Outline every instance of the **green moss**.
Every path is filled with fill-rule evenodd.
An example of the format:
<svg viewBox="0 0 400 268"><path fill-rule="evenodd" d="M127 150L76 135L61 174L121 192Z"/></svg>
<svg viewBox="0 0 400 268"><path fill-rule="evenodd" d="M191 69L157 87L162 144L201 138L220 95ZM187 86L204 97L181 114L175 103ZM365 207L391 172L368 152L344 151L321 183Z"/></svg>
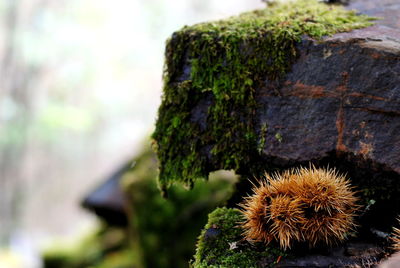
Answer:
<svg viewBox="0 0 400 268"><path fill-rule="evenodd" d="M348 11L338 6L328 6L313 0L300 0L295 2L277 3L262 10L258 10L220 21L204 23L184 28L174 33L167 44L163 96L153 137L160 162L160 174L159 179L162 187L166 188L176 181L191 185L196 178L207 178L210 169L232 169L239 171L246 167L249 174L253 173L251 163L255 163L260 151L261 136L255 128L255 116L257 105L255 98L255 89L263 86L266 82L278 79L289 70L291 65L296 58L296 45L304 34L316 39L329 35L371 25L371 18ZM208 100L210 104L206 112L206 122L201 123L193 111L194 107L202 107L201 101Z"/></svg>
<svg viewBox="0 0 400 268"><path fill-rule="evenodd" d="M208 222L201 234L197 245L197 249L193 265L195 268L212 267L258 267L262 265L264 267L273 266L280 256L285 256L285 253L276 248L270 247L257 247L257 245L252 245L246 242L243 242L242 231L239 226L242 219L242 215L238 209L219 208L209 214ZM212 232L208 229L212 228Z"/></svg>

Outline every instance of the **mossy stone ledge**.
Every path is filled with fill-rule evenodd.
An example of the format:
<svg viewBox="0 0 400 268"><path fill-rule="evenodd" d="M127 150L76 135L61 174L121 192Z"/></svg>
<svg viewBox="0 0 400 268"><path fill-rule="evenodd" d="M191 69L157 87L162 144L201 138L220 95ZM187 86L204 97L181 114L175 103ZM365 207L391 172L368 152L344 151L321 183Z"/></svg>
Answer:
<svg viewBox="0 0 400 268"><path fill-rule="evenodd" d="M243 216L239 210L224 207L218 208L209 214L209 219L207 224L201 234L198 242L195 256L192 265L194 268L217 267L230 267L234 268L249 267L273 267L283 257L289 255L280 250L278 245L265 247L265 245L255 244L251 244L244 240L242 234L243 230L240 228L240 224L243 220Z"/></svg>
<svg viewBox="0 0 400 268"><path fill-rule="evenodd" d="M254 174L260 173L260 156L266 144L265 132L269 131L267 124L260 125L256 121L257 110L261 104L256 100L258 89L279 82L291 68L299 55L297 46L305 37L319 40L323 37L372 25L371 18L337 6L329 6L314 0L301 0L282 3L278 1L264 9L246 13L223 20L198 24L184 28L174 33L167 43L165 65L163 96L153 137L160 164L160 172L159 181L162 188L166 188L176 181L190 186L196 179L207 178L210 171L221 169L234 170L239 173ZM281 133L273 133L276 141L282 141Z"/></svg>
<svg viewBox="0 0 400 268"><path fill-rule="evenodd" d="M208 221L199 238L194 259L190 266L194 268L223 268L227 267L232 268L245 268L292 267L366 267L365 264L376 265L380 260L386 256L385 249L376 243L357 240L353 239L340 245L332 247L319 247L311 250L307 245L301 244L290 250L285 251L280 248L278 243L272 242L266 246L264 243L249 243L243 236L243 231L241 227L243 220L243 214L237 209L223 207L217 209L210 213Z"/></svg>

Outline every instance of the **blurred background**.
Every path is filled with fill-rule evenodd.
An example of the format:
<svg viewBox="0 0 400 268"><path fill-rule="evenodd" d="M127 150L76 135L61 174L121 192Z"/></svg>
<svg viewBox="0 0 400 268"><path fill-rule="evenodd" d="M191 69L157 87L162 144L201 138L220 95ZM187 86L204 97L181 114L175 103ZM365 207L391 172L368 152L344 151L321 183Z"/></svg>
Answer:
<svg viewBox="0 0 400 268"><path fill-rule="evenodd" d="M229 1L211 0L84 0L0 0L0 268L21 267L43 267L41 255L44 249L72 245L101 224L97 218L80 207L81 200L108 176L143 150L143 143L147 143L153 128L161 95L163 56L165 41L172 33L187 24L225 17L264 6L260 0L233 0Z"/></svg>

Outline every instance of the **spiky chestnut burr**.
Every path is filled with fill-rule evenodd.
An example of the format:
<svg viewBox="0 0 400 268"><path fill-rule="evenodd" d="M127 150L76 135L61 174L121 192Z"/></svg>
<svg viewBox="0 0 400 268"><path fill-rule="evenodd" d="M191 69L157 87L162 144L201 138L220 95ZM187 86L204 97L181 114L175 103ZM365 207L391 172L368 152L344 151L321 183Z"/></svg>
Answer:
<svg viewBox="0 0 400 268"><path fill-rule="evenodd" d="M301 201L286 195L280 195L271 199L271 204L269 207L267 214L268 217L271 221L271 227L270 231L274 238L278 240L282 248L286 248L290 247L291 241L296 240L298 241L302 239L301 229L301 225L305 223L305 217Z"/></svg>
<svg viewBox="0 0 400 268"><path fill-rule="evenodd" d="M246 198L241 207L245 220L243 224L244 234L247 240L268 243L274 240L279 242L281 247L285 249L290 248L295 241L307 241L312 248L321 243L329 245L345 239L347 233L354 228L354 217L358 207L356 198L348 181L334 170L318 169L312 167L308 169L295 169L271 176L266 175L266 180L261 181L259 186L253 188L254 194Z"/></svg>
<svg viewBox="0 0 400 268"><path fill-rule="evenodd" d="M357 204L357 199L349 182L345 177L333 169L317 169L313 168L307 169L301 168L298 172L297 179L298 189L298 197L305 206L306 220L302 228L303 237L311 246L315 246L319 243L330 245L336 242L346 239L346 235L355 227L354 220L355 214L359 207Z"/></svg>
<svg viewBox="0 0 400 268"><path fill-rule="evenodd" d="M295 199L295 191L290 172L286 172L281 176L277 174L273 176L266 175L267 180L259 181L259 187L254 186L253 190L254 194L246 198L244 203L240 205L246 221L243 224L244 234L247 240L255 242L263 242L267 244L274 240L279 241L281 247L285 249L290 247L294 240L301 240L301 236L300 229L305 220L302 205L299 201Z"/></svg>
<svg viewBox="0 0 400 268"><path fill-rule="evenodd" d="M261 181L259 187L254 187L253 189L254 195L245 198L245 202L239 205L242 207L242 212L246 221L243 223L244 235L249 241L262 242L267 244L271 242L274 238L271 232L270 233L271 225L270 218L268 217L269 207L271 203L271 196L269 188L265 181Z"/></svg>

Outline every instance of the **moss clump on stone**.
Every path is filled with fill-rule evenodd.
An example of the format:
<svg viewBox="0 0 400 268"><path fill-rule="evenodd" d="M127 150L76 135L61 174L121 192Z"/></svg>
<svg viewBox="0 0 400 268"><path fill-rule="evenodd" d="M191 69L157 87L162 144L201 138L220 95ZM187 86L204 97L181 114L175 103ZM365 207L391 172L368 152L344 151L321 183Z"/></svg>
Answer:
<svg viewBox="0 0 400 268"><path fill-rule="evenodd" d="M243 220L242 215L238 209L219 208L209 214L208 222L201 234L197 245L197 249L193 265L195 268L212 267L264 267L273 266L279 258L279 256L286 256L283 252L277 248L271 246L269 247L252 245L244 241L242 235L243 231L239 226Z"/></svg>
<svg viewBox="0 0 400 268"><path fill-rule="evenodd" d="M255 127L255 116L257 105L255 98L255 89L279 78L289 70L291 65L296 58L296 44L301 41L303 34L315 39L329 35L371 25L371 18L344 9L338 6L331 6L312 0L299 0L294 2L276 3L263 10L258 10L220 21L197 24L175 32L167 44L163 96L153 137L160 162L160 172L159 181L164 189L177 181L190 185L198 178L207 178L209 170L218 169L233 169L239 172L246 166L246 172L254 174L251 163L256 162L262 137Z"/></svg>

